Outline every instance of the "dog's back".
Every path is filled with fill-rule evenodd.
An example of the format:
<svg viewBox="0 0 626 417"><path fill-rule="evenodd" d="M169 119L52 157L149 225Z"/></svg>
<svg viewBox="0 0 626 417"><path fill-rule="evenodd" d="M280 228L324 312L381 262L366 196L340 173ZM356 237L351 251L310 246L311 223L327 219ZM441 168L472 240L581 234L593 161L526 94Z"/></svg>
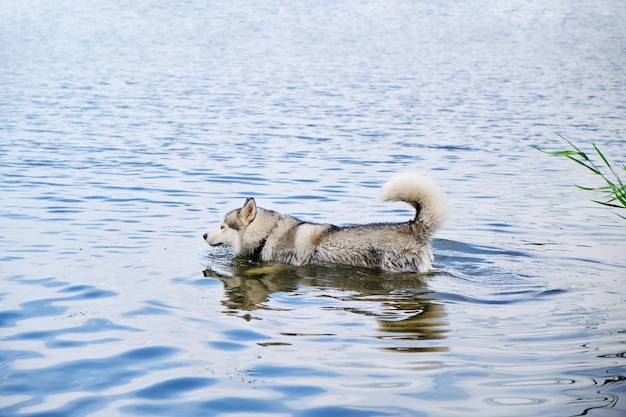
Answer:
<svg viewBox="0 0 626 417"><path fill-rule="evenodd" d="M431 268L432 254L427 241L423 242L421 237L416 234L413 222L397 224L378 224L362 225L339 228L330 232L317 246L313 263L333 263L376 268L394 272L405 272L426 271Z"/></svg>

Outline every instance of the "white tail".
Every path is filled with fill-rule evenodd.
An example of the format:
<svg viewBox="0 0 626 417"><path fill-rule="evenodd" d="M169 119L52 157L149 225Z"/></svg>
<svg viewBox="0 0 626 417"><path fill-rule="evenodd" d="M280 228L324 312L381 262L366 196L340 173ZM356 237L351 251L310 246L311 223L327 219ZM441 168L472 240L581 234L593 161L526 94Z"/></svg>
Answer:
<svg viewBox="0 0 626 417"><path fill-rule="evenodd" d="M413 206L416 210L416 214L415 221L423 223L423 227L432 233L441 226L447 216L448 208L447 200L444 194L434 181L424 176L417 174L402 174L393 178L384 185L382 189L382 198L386 201L400 201L405 202Z"/></svg>

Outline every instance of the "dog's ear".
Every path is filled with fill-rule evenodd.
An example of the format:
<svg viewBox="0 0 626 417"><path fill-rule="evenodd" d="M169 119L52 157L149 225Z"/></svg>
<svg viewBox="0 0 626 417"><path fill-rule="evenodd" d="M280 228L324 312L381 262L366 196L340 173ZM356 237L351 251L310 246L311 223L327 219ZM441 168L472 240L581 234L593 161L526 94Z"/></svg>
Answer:
<svg viewBox="0 0 626 417"><path fill-rule="evenodd" d="M251 223L254 219L256 217L257 209L255 201L253 198L247 198L239 214L244 224L247 225Z"/></svg>

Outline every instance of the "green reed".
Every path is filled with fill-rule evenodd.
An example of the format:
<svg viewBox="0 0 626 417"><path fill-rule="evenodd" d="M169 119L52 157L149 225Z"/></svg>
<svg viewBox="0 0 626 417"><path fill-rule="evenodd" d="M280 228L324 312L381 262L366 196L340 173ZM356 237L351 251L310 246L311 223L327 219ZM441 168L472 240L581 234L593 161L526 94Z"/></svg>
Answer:
<svg viewBox="0 0 626 417"><path fill-rule="evenodd" d="M596 145L592 142L591 144L597 155L601 161L596 163L592 158L597 158L593 155L589 155L576 146L561 134L555 131L554 133L569 144L570 149L559 151L547 151L535 146L536 149L544 153L552 155L563 156L583 166L603 179L605 185L598 187L585 187L578 185L575 186L584 190L605 193L603 200L591 200L597 203L609 207L622 209L626 209L626 187L623 180L619 176L618 171L624 170L626 173L626 165L616 166L610 162ZM626 216L616 213L620 217L626 220Z"/></svg>

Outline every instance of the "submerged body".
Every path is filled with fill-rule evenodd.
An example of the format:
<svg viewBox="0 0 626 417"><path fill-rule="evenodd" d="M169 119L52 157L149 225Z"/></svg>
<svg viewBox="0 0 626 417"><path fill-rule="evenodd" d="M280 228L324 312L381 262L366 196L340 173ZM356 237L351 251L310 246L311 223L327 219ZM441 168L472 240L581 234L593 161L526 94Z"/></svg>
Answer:
<svg viewBox="0 0 626 417"><path fill-rule="evenodd" d="M237 256L255 258L265 261L274 261L296 265L315 264L338 264L376 268L396 272L425 272L432 268L433 255L430 246L430 240L435 230L441 225L446 213L446 203L444 195L430 179L416 175L405 175L394 178L383 187L383 199L391 201L403 201L412 205L417 211L414 220L402 223L378 223L340 227L335 225L304 222L292 216L257 207L254 199L248 198L243 207L232 211L226 215L217 229L204 235L206 242L213 246L227 245L233 248Z"/></svg>

